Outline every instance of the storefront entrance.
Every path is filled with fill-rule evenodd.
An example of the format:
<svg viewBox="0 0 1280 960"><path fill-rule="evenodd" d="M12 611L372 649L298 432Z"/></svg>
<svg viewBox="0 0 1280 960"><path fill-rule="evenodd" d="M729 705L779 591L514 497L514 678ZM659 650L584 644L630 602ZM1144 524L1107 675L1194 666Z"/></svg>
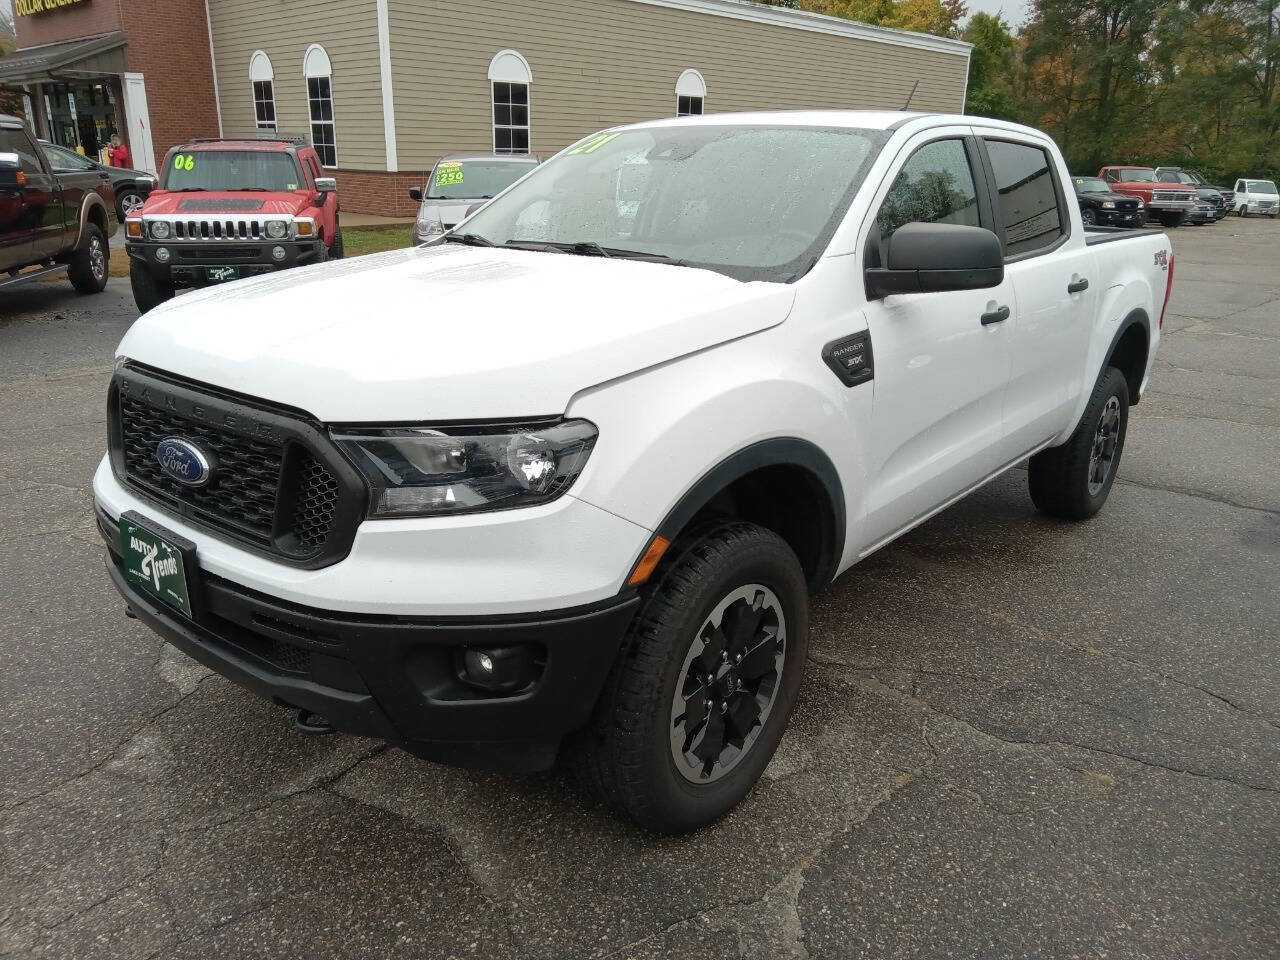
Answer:
<svg viewBox="0 0 1280 960"><path fill-rule="evenodd" d="M87 156L97 159L113 134L122 133L124 119L120 109L119 80L115 78L81 84L54 83L41 85L51 141L70 149L82 148Z"/></svg>

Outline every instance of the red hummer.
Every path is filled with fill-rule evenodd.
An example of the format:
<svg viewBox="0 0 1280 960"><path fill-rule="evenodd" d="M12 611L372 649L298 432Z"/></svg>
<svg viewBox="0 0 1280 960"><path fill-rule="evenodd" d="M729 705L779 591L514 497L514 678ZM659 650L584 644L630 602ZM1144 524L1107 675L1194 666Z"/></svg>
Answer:
<svg viewBox="0 0 1280 960"><path fill-rule="evenodd" d="M1104 166L1097 175L1106 181L1114 192L1139 198L1145 206L1147 219L1157 219L1166 228L1176 228L1197 205L1198 194L1195 188L1179 183L1158 182L1155 169L1150 167L1120 165Z"/></svg>
<svg viewBox="0 0 1280 960"><path fill-rule="evenodd" d="M171 298L178 288L201 287L343 256L335 179L325 176L314 148L297 139L272 135L253 140L202 139L175 146L166 155L158 187L151 192L142 208L126 220L126 247L135 302L142 313Z"/></svg>

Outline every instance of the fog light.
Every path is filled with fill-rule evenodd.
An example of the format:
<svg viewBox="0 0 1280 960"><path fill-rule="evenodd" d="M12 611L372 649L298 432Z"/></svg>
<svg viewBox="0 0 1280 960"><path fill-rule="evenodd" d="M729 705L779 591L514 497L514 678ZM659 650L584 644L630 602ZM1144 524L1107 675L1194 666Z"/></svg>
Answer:
<svg viewBox="0 0 1280 960"><path fill-rule="evenodd" d="M278 262L283 261L287 255L285 249L281 246L274 246L271 252L273 259Z"/></svg>
<svg viewBox="0 0 1280 960"><path fill-rule="evenodd" d="M454 656L459 678L470 685L491 692L509 694L526 688L537 679L542 665L537 648L526 645L476 648L463 648Z"/></svg>
<svg viewBox="0 0 1280 960"><path fill-rule="evenodd" d="M161 247L155 251L155 260L160 264L169 263L171 255L167 248Z"/></svg>

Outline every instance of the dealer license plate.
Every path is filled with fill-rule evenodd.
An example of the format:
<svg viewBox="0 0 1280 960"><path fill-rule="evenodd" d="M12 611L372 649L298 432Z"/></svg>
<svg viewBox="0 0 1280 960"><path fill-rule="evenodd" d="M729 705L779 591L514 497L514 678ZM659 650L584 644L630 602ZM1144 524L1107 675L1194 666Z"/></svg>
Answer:
<svg viewBox="0 0 1280 960"><path fill-rule="evenodd" d="M124 574L128 583L190 617L194 617L191 602L191 579L195 574L195 552L193 544L131 511L123 514L120 520L120 542Z"/></svg>
<svg viewBox="0 0 1280 960"><path fill-rule="evenodd" d="M236 280L240 278L240 272L239 267L233 266L226 266L222 267L206 267L206 279L210 282L224 282Z"/></svg>

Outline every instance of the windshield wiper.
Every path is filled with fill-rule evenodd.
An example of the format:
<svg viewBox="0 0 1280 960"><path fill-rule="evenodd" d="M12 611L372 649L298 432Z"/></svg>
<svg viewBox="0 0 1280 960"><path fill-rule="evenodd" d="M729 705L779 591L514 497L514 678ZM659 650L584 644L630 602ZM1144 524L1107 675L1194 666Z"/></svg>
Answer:
<svg viewBox="0 0 1280 960"><path fill-rule="evenodd" d="M442 239L445 242L452 242L483 247L492 247L496 245L493 242L478 234L472 233L464 233L460 234L446 233Z"/></svg>
<svg viewBox="0 0 1280 960"><path fill-rule="evenodd" d="M500 245L506 248L540 252L554 252L558 254L565 254L568 252L560 247L549 242L529 240L509 240Z"/></svg>
<svg viewBox="0 0 1280 960"><path fill-rule="evenodd" d="M691 266L687 261L656 252L635 250L615 247L605 247L594 241L578 241L578 242L554 245L568 252L581 255L631 259L656 262L679 266Z"/></svg>

